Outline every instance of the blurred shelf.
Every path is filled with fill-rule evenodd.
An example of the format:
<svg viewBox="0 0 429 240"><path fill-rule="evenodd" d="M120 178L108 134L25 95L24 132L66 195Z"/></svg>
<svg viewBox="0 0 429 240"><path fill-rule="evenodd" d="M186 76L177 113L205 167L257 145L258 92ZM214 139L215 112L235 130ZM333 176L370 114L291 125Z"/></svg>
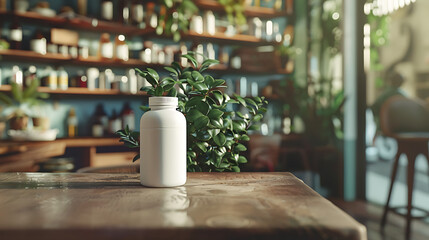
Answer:
<svg viewBox="0 0 429 240"><path fill-rule="evenodd" d="M78 137L74 138L60 138L54 141L59 142L64 142L66 145L66 147L91 147L110 146L121 146L124 144L121 142L119 142L120 138L108 137L101 138L89 137Z"/></svg>
<svg viewBox="0 0 429 240"><path fill-rule="evenodd" d="M284 10L278 11L272 8L265 7L261 7L247 6L244 11L244 15L247 17L273 18L278 17L285 17L289 16L288 12ZM209 10L220 12L225 12L224 8L218 1L210 0L194 0L194 2L200 9Z"/></svg>
<svg viewBox="0 0 429 240"><path fill-rule="evenodd" d="M254 36L241 34L230 35L226 35L225 33L218 32L213 35L206 33L199 34L199 33L193 31L189 31L186 33L182 34L182 38L187 40L199 42L214 42L224 44L233 44L241 46L245 45L246 46L259 46L276 45L281 44L276 42L269 42L258 38Z"/></svg>
<svg viewBox="0 0 429 240"><path fill-rule="evenodd" d="M56 54L48 53L44 55L42 54L31 51L21 50L13 50L9 49L7 50L0 50L0 60L16 60L28 62L34 62L53 63L66 61L71 60L71 57L60 55L62 54Z"/></svg>
<svg viewBox="0 0 429 240"><path fill-rule="evenodd" d="M70 29L101 32L119 33L127 35L143 35L153 33L154 29L151 28L143 29L114 22L100 20L93 18L78 16L80 17L70 18L58 16L52 17L46 17L39 14L35 12L15 13L16 12L2 11L0 9L0 20L4 21L7 20L16 19L22 22L35 25L42 25L52 27L66 28Z"/></svg>
<svg viewBox="0 0 429 240"><path fill-rule="evenodd" d="M142 92L138 92L137 94L125 93L121 92L118 90L110 90L100 89L90 90L86 88L70 87L66 90L57 89L53 90L48 87L39 87L38 90L39 92L52 94L53 95L57 95L61 96L66 95L77 95L98 96L133 96L137 97L146 96L148 95ZM1 86L0 87L0 92L7 92L11 91L11 86L9 85L3 85Z"/></svg>
<svg viewBox="0 0 429 240"><path fill-rule="evenodd" d="M13 60L21 62L36 63L47 63L58 66L65 65L72 65L92 67L100 67L123 68L144 68L148 67L156 69L161 69L168 65L158 64L149 64L137 59L129 59L128 61L124 61L111 59L101 59L97 57L91 57L84 59L74 59L70 57L57 54L48 53L44 55L32 51L20 50L0 50L0 61ZM224 74L241 74L245 73L258 74L288 74L290 73L283 70L267 70L253 69L245 66L240 69L235 69L222 65L215 65L207 70ZM116 95L116 93L112 93L111 95ZM101 94L108 95L108 94L101 93Z"/></svg>

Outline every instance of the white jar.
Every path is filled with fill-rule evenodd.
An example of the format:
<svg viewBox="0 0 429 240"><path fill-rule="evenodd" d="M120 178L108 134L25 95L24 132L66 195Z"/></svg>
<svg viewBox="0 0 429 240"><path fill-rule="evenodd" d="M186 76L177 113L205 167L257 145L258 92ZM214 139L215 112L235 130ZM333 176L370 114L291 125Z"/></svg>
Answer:
<svg viewBox="0 0 429 240"><path fill-rule="evenodd" d="M149 103L150 111L146 112L142 117L140 123L140 180L142 185L150 187L172 187L184 185L186 181L186 120L183 114L177 111L178 101L177 97L149 97Z"/></svg>

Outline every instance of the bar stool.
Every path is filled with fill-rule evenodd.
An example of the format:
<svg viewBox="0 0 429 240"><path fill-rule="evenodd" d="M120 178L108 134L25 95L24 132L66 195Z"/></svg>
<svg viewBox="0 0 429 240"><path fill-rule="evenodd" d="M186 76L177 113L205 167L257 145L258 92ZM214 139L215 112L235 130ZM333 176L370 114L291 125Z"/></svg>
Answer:
<svg viewBox="0 0 429 240"><path fill-rule="evenodd" d="M401 96L393 96L382 105L380 113L380 123L381 129L384 135L396 139L398 146L398 150L394 160L389 191L381 222L381 229L383 230L386 223L388 211L393 211L401 215L406 217L406 230L405 235L406 239L410 239L411 227L411 223L412 219L421 219L429 216L429 212L425 210L412 205L415 167L415 161L417 156L423 154L429 162L429 150L428 146L429 140L429 111L421 102ZM407 158L407 201L407 214L400 214L397 210L404 207L390 207L389 204L397 172L400 155L405 154ZM412 216L412 209L420 210L426 214L423 216Z"/></svg>

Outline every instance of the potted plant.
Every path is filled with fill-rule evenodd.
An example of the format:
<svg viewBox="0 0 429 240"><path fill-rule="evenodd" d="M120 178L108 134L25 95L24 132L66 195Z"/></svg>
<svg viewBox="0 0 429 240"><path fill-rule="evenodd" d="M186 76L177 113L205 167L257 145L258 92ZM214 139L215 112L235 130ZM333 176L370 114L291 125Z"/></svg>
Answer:
<svg viewBox="0 0 429 240"><path fill-rule="evenodd" d="M28 122L29 118L32 114L32 107L41 103L42 103L42 99L45 99L49 97L49 95L45 93L38 92L38 88L40 84L38 79L33 79L30 85L23 90L23 87L15 83L11 83L11 97L3 93L0 93L0 101L5 107L2 113L2 117L8 120L10 129L17 130L22 130L26 129Z"/></svg>
<svg viewBox="0 0 429 240"><path fill-rule="evenodd" d="M211 75L202 75L211 65L218 64L218 60L205 59L199 67L193 53L182 55L191 63L190 67L183 68L176 62L165 68L171 75L161 79L156 71L150 68L143 71L137 69L140 75L147 79L151 86L140 89L152 96L177 96L179 100L179 111L185 115L187 122L187 170L192 172L199 171L231 171L240 172L239 164L247 163L247 159L241 154L248 149L242 143L249 140L248 132L259 128L259 123L267 109L263 106L268 102L262 97L244 98L237 95L229 96L221 91L224 86L225 80L213 78ZM128 128L116 132L127 147L139 148L139 132L132 132ZM247 114L236 110L240 106L246 108ZM149 107L141 106L142 111L147 111ZM139 159L138 154L133 160Z"/></svg>

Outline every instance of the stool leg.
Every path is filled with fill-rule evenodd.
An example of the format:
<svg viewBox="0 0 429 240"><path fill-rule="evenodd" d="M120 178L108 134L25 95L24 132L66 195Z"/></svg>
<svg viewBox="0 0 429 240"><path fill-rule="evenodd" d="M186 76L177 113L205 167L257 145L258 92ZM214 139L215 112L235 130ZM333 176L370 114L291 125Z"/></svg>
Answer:
<svg viewBox="0 0 429 240"><path fill-rule="evenodd" d="M399 160L401 153L398 147L398 151L395 157L394 164L392 169L391 180L388 195L387 200L385 205L384 210L382 217L381 224L381 229L384 230L384 227L386 223L387 215L389 208L389 204L393 188L394 182L396 177Z"/></svg>
<svg viewBox="0 0 429 240"><path fill-rule="evenodd" d="M410 239L411 228L412 212L412 207L413 189L414 181L415 163L415 159L416 157L413 153L410 157L407 156L408 160L407 171L407 185L408 195L407 206L406 227L406 239Z"/></svg>

